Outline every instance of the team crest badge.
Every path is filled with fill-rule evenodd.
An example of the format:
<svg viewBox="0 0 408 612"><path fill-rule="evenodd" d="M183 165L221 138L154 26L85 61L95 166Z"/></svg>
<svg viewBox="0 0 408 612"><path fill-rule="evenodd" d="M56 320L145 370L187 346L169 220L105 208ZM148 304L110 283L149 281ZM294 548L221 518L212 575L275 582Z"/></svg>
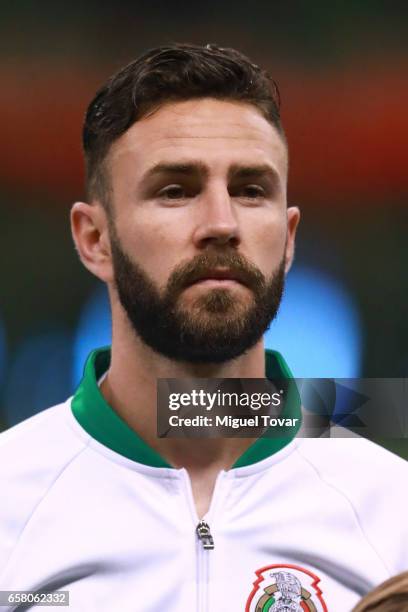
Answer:
<svg viewBox="0 0 408 612"><path fill-rule="evenodd" d="M247 601L245 612L329 612L323 599L321 590L318 585L320 580L317 576L308 570L295 565L270 565L256 571L257 579L254 583L254 587Z"/></svg>

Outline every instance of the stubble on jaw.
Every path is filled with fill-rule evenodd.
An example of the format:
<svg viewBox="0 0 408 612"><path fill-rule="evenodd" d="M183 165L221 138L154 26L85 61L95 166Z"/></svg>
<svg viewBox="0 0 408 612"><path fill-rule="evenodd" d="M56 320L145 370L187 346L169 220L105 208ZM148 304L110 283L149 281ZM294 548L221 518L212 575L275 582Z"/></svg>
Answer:
<svg viewBox="0 0 408 612"><path fill-rule="evenodd" d="M237 357L253 347L261 338L276 315L279 307L284 287L285 269L284 255L268 281L255 266L247 262L236 250L212 249L199 254L188 262L179 264L171 274L164 290L160 290L137 262L132 261L130 257L123 249L112 220L109 226L116 290L121 303L136 335L156 352L174 360L195 363L222 363ZM197 290L198 295L183 300L192 283L214 268L226 268L238 274L244 286L235 288L212 288Z"/></svg>

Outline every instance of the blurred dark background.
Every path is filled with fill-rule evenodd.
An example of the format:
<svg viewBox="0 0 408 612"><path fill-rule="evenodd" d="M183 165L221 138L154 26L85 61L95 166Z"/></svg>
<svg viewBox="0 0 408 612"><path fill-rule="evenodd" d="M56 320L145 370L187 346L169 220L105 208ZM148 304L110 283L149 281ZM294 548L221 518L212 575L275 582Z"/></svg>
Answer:
<svg viewBox="0 0 408 612"><path fill-rule="evenodd" d="M64 400L76 387L87 350L109 341L109 316L104 289L81 267L71 242L68 214L72 202L83 197L83 173L80 141L83 114L97 87L115 71L147 48L174 41L234 46L268 69L280 86L282 101L282 115L290 146L291 161L289 199L303 210L295 265L288 279L287 294L280 315L267 335L266 344L282 351L297 376L408 377L407 257L408 3L365 0L357 2L326 1L193 3L156 1L59 3L44 0L1 3L0 39L2 140L0 150L1 299L0 304L0 430L52 404ZM393 440L385 443L408 456L407 443Z"/></svg>

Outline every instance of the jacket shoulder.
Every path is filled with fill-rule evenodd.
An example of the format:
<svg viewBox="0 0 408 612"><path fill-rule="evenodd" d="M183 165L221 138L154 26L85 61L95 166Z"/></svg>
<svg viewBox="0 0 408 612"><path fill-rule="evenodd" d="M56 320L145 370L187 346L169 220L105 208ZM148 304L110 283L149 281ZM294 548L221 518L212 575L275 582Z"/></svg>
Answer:
<svg viewBox="0 0 408 612"><path fill-rule="evenodd" d="M363 438L318 439L303 440L298 446L298 453L325 485L336 491L347 503L366 538L388 569L391 575L408 570L408 525L406 521L406 484L408 480L408 462L380 446Z"/></svg>
<svg viewBox="0 0 408 612"><path fill-rule="evenodd" d="M9 556L30 518L62 472L79 453L85 448L86 444L69 426L71 399L64 403L47 409L41 412L0 434L0 478L2 497L0 508L0 575Z"/></svg>

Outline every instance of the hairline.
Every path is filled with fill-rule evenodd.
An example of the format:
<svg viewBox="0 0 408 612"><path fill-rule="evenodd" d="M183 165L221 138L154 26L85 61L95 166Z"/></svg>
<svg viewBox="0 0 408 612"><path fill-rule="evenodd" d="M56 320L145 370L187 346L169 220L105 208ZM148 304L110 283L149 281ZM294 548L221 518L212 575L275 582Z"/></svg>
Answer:
<svg viewBox="0 0 408 612"><path fill-rule="evenodd" d="M220 97L211 95L204 95L199 97L175 98L170 97L154 104L150 105L126 130L111 142L103 157L98 163L96 169L90 179L87 179L87 197L90 203L99 202L105 210L107 214L113 217L114 209L111 199L113 192L110 171L108 167L110 154L114 145L125 134L138 122L153 115L164 107L169 105L196 100L210 99L220 101L224 101L253 107L276 131L286 149L287 163L287 171L289 167L289 151L287 138L281 121L277 122L272 121L263 110L261 105L252 100L241 99L237 99L231 96Z"/></svg>

